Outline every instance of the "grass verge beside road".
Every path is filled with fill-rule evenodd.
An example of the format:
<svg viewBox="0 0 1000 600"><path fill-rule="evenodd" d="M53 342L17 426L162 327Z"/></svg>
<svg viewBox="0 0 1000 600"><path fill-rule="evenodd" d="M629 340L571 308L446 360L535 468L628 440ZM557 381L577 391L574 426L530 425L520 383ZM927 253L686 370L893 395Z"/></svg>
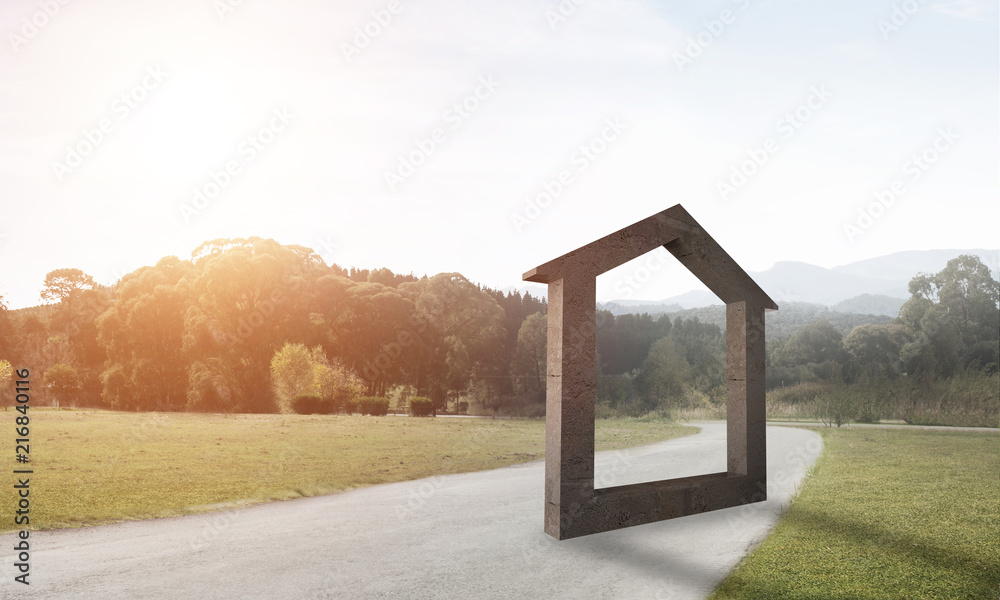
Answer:
<svg viewBox="0 0 1000 600"><path fill-rule="evenodd" d="M1000 584L1000 457L997 433L852 429L820 429L826 448L802 490L773 532L723 583L712 599L815 599L887 600L995 598Z"/></svg>
<svg viewBox="0 0 1000 600"><path fill-rule="evenodd" d="M538 420L276 415L217 415L174 413L135 413L83 410L35 410L31 411L31 506L31 529L72 527L132 519L180 515L268 501L326 494L358 487L446 474L491 469L543 458L545 421ZM696 433L698 428L676 424L622 420L600 420L596 426L597 450L626 448ZM6 485L1 495L4 506L17 506L13 485ZM0 439L3 456L14 455L14 435ZM0 525L0 532L17 528L11 518ZM10 419L12 429L15 412L0 413Z"/></svg>

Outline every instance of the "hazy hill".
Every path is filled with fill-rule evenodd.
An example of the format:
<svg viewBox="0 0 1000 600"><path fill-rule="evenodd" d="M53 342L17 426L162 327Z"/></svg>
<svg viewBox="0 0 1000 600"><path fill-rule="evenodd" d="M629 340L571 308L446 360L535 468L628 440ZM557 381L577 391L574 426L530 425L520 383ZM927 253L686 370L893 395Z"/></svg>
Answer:
<svg viewBox="0 0 1000 600"><path fill-rule="evenodd" d="M831 270L846 274L877 279L903 279L908 280L919 272L936 273L943 269L948 261L962 254L972 254L978 256L992 271L994 278L999 278L998 269L1000 262L1000 251L983 249L963 250L950 249L950 250L904 251L835 267Z"/></svg>
<svg viewBox="0 0 1000 600"><path fill-rule="evenodd" d="M779 262L766 271L750 273L756 282L780 305L783 300L815 303L831 306L861 296L884 296L906 300L909 296L908 283L918 273L936 273L943 269L948 261L963 254L974 254L992 269L994 277L998 277L998 266L1000 262L1000 251L980 249L967 250L951 249L947 250L905 251L839 266L829 269L801 262ZM844 306L854 312L856 303L849 303ZM859 301L862 305L871 299L866 298ZM888 310L886 303L881 309Z"/></svg>
<svg viewBox="0 0 1000 600"><path fill-rule="evenodd" d="M867 293L900 298L907 298L909 278L899 279L870 277L845 273L801 262L782 261L764 272L750 272L751 277L780 305L784 302L794 301L830 305Z"/></svg>
<svg viewBox="0 0 1000 600"><path fill-rule="evenodd" d="M893 319L885 315L867 314L857 314L834 311L823 305L797 302L787 302L779 305L779 310L766 313L766 335L770 340L792 336L801 326L826 318L844 337L855 327L864 324L889 324ZM686 320L697 317L699 321L718 325L720 329L725 330L725 305L713 305L709 306L664 313L672 319L680 317Z"/></svg>
<svg viewBox="0 0 1000 600"><path fill-rule="evenodd" d="M936 273L945 267L948 261L962 254L974 254L991 268L995 278L999 279L1000 251L983 249L965 250L906 251L830 268L794 261L783 261L764 271L749 273L753 278L781 307L790 302L801 302L826 306L837 312L896 316L899 306L909 297L908 286L910 280L919 273ZM613 300L602 306L617 314L628 312L647 312L651 314L676 311L678 306L687 309L719 304L719 300L706 290L694 290L683 294L655 301Z"/></svg>
<svg viewBox="0 0 1000 600"><path fill-rule="evenodd" d="M864 314L883 315L891 317L896 317L905 300L884 295L862 294L860 295L840 302L832 306L831 309L838 312Z"/></svg>

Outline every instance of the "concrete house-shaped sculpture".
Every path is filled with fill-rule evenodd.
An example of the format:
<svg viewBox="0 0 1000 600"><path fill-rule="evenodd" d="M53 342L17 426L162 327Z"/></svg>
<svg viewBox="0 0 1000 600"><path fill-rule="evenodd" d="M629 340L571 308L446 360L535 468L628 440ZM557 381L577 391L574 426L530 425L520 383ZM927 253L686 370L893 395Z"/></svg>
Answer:
<svg viewBox="0 0 1000 600"><path fill-rule="evenodd" d="M526 272L523 280L548 284L545 500L545 532L559 540L766 500L765 379L764 312L779 308L679 204ZM596 277L652 250L662 245L726 304L727 424L727 472L607 488L595 489L594 434L596 334Z"/></svg>

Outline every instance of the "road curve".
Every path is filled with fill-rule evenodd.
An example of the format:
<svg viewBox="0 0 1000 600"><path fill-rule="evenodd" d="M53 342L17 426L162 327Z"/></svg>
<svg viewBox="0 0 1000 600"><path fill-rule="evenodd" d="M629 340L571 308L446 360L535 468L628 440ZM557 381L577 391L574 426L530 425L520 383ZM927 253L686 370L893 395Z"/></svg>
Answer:
<svg viewBox="0 0 1000 600"><path fill-rule="evenodd" d="M14 582L13 534L0 535L0 547L5 548L0 598L198 599L382 599L509 599L513 598L590 599L672 599L704 598L756 543L765 538L821 448L820 436L808 430L768 426L768 501L760 503L558 542L542 533L543 465L541 461L495 470L376 486L332 495L266 504L228 512L31 533L30 587ZM597 454L598 488L725 470L725 424L709 421L699 434L630 450Z"/></svg>

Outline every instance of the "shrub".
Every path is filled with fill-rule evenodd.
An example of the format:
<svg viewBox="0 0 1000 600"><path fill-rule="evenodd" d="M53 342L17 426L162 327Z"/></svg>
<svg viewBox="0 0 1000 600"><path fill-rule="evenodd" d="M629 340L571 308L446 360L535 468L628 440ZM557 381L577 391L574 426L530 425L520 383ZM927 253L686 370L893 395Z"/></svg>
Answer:
<svg viewBox="0 0 1000 600"><path fill-rule="evenodd" d="M383 416L387 415L389 403L388 399L379 397L362 397L357 400L358 413L359 412L365 415L379 416Z"/></svg>
<svg viewBox="0 0 1000 600"><path fill-rule="evenodd" d="M818 397L814 404L817 415L824 424L828 426L836 425L838 428L855 418L855 397L851 390L843 386L832 387L825 393Z"/></svg>
<svg viewBox="0 0 1000 600"><path fill-rule="evenodd" d="M319 414L336 414L340 412L341 402L333 398L327 397L322 397Z"/></svg>
<svg viewBox="0 0 1000 600"><path fill-rule="evenodd" d="M350 415L359 412L358 399L345 399L342 404L342 406L344 413Z"/></svg>
<svg viewBox="0 0 1000 600"><path fill-rule="evenodd" d="M411 397L409 400L411 416L432 416L435 414L433 401L431 399L424 397Z"/></svg>
<svg viewBox="0 0 1000 600"><path fill-rule="evenodd" d="M324 406L326 403L321 397L312 395L302 395L294 397L291 401L291 408L298 414L329 414L329 409Z"/></svg>
<svg viewBox="0 0 1000 600"><path fill-rule="evenodd" d="M469 406L469 403L466 401L459 401L456 405L456 410L457 414L467 414Z"/></svg>

